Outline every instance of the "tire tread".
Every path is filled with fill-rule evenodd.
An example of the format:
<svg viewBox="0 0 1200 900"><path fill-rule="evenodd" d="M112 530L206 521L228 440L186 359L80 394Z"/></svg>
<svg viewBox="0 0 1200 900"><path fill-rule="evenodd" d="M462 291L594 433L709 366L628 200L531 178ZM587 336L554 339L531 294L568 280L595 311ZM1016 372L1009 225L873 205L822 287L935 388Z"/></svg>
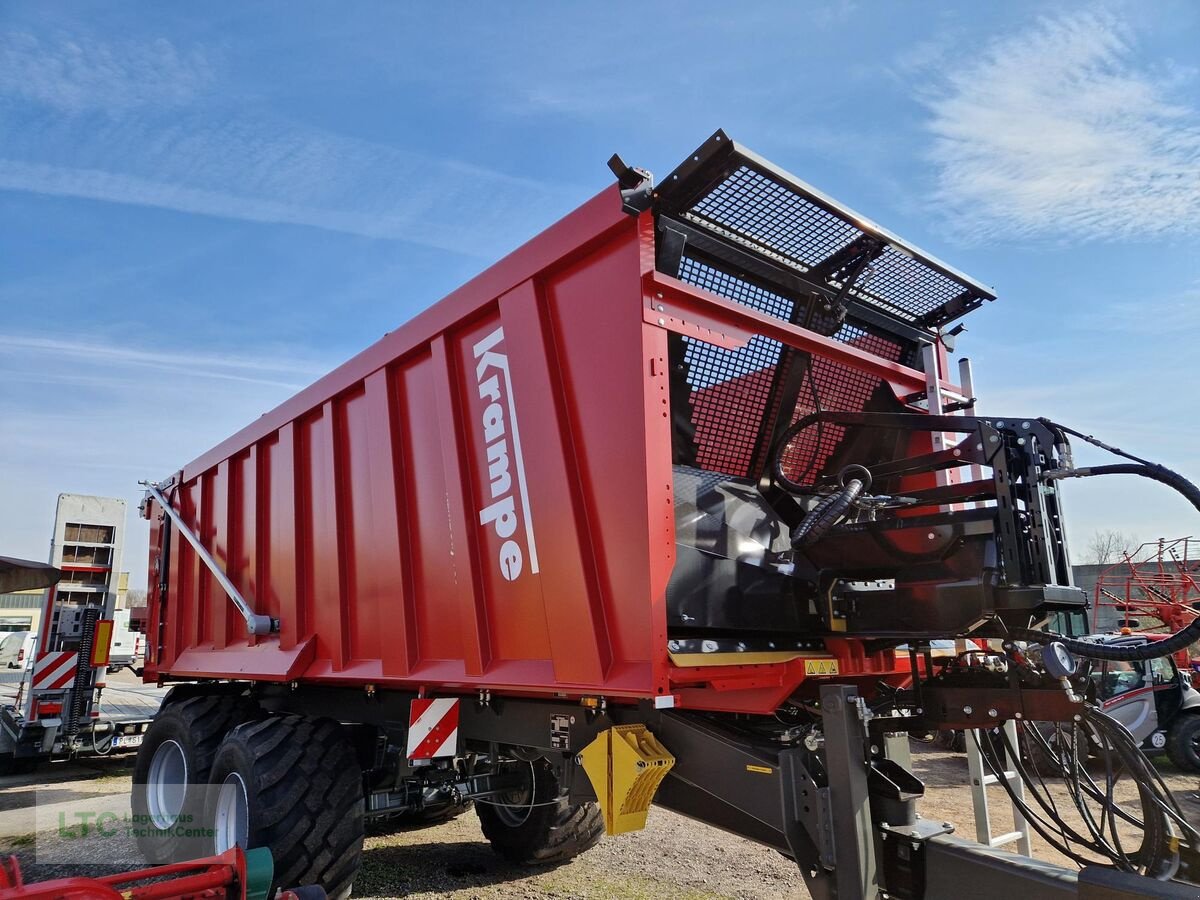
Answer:
<svg viewBox="0 0 1200 900"><path fill-rule="evenodd" d="M144 796L138 792L146 783L153 754L160 743L157 739L162 732L177 729L187 736L192 754L188 762L189 784L203 788L207 783L218 749L226 734L243 723L255 720L262 712L250 697L225 691L202 692L199 685L187 685L188 691L175 687L164 701L153 721L136 759L133 779L134 811L141 816L146 814ZM165 863L175 861L176 849L170 839L154 833L139 832L138 843L143 854L150 863ZM185 814L194 815L200 811L192 808L198 801L194 796L185 801Z"/></svg>
<svg viewBox="0 0 1200 900"><path fill-rule="evenodd" d="M253 762L253 780L257 787L253 844L270 847L275 861L275 886L286 888L319 883L332 898L347 893L361 863L364 828L363 824L364 802L359 761L337 722L327 719L317 719L285 714L237 728L227 736L227 743L237 745ZM218 762L217 775L224 769L224 763Z"/></svg>
<svg viewBox="0 0 1200 900"><path fill-rule="evenodd" d="M500 819L490 804L475 803L482 831L495 850L510 861L522 865L553 866L563 864L596 845L605 832L602 813L595 803L570 804L563 795L553 805L535 806L524 824L517 827L509 826ZM546 765L537 771L535 798L558 795L558 783Z"/></svg>
<svg viewBox="0 0 1200 900"><path fill-rule="evenodd" d="M1192 743L1200 730L1200 713L1183 713L1173 722L1168 732L1166 751L1172 762L1182 770L1190 772L1200 772L1200 757Z"/></svg>

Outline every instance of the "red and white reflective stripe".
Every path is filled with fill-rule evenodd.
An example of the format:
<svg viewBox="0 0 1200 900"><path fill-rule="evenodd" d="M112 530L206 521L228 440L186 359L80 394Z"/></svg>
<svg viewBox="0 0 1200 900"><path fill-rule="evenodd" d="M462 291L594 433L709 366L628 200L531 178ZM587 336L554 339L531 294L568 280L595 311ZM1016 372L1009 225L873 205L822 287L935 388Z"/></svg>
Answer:
<svg viewBox="0 0 1200 900"><path fill-rule="evenodd" d="M459 700L451 698L436 698L432 699L414 699L411 704L407 746L408 759L427 759L454 756L457 751L459 716Z"/></svg>
<svg viewBox="0 0 1200 900"><path fill-rule="evenodd" d="M1116 696L1102 702L1102 708L1108 708L1132 698L1146 693L1174 689L1176 686L1175 682L1163 685L1158 685L1141 687Z"/></svg>
<svg viewBox="0 0 1200 900"><path fill-rule="evenodd" d="M78 653L73 651L54 651L47 653L37 660L35 664L32 685L32 689L56 689L65 687L75 678L78 662Z"/></svg>

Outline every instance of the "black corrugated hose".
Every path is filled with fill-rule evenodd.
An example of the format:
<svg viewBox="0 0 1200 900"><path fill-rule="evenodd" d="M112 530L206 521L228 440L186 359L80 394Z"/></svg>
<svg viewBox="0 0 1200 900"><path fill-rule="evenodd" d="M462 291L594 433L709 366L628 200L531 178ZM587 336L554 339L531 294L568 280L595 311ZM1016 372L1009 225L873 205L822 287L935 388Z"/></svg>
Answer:
<svg viewBox="0 0 1200 900"><path fill-rule="evenodd" d="M853 466L848 469L859 470L864 474L860 477L849 478L838 491L824 498L809 512L792 533L791 542L794 549L811 545L823 537L828 531L842 519L870 483L870 472L863 467ZM844 476L848 470L842 470Z"/></svg>
<svg viewBox="0 0 1200 900"><path fill-rule="evenodd" d="M1072 653L1091 659L1138 661L1168 656L1200 640L1200 617L1170 637L1136 646L1121 646L1101 645L1048 632L1029 629L1013 629L1010 635L1016 639L1041 644L1060 642ZM1157 481L1174 489L1188 500L1196 510L1200 512L1200 488L1179 474L1161 465L1141 459L1086 435L1042 418L1043 423L1053 430L1070 434L1134 462L1089 467L1047 471L1043 477L1047 480L1122 474L1135 475Z"/></svg>

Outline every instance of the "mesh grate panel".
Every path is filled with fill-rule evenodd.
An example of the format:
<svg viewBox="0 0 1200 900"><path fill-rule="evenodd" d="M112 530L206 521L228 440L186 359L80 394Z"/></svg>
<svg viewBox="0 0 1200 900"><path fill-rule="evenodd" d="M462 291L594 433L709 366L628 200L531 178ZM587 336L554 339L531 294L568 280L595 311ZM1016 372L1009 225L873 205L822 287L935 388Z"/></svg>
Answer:
<svg viewBox="0 0 1200 900"><path fill-rule="evenodd" d="M743 165L696 204L688 217L725 229L745 242L770 251L773 256L801 264L806 269L850 243L861 234L856 227L810 202L783 185Z"/></svg>
<svg viewBox="0 0 1200 900"><path fill-rule="evenodd" d="M851 293L882 306L900 317L916 320L933 313L963 293L963 287L953 280L929 269L919 262L889 246L870 266Z"/></svg>
<svg viewBox="0 0 1200 900"><path fill-rule="evenodd" d="M731 351L684 336L687 380L691 388L692 423L695 428L696 465L704 469L739 476L751 475L756 440L768 408L783 345L757 334L743 348ZM861 410L882 382L877 378L820 358L814 358L811 373L805 374L792 422L815 411L812 392L815 385L823 410ZM687 257L681 263L679 279L764 313L789 321L793 310L790 300ZM785 453L785 466L801 472L806 466L818 472L842 438L843 428L824 427L818 448L815 430L801 435ZM900 361L905 349L900 343L870 332L856 323L847 322L833 335L834 339L892 361Z"/></svg>
<svg viewBox="0 0 1200 900"><path fill-rule="evenodd" d="M789 321L794 305L786 298L688 257L684 257L681 262L678 277L688 283L753 309Z"/></svg>
<svg viewBox="0 0 1200 900"><path fill-rule="evenodd" d="M697 448L696 464L701 468L734 475L746 475L750 470L755 441L769 402L776 369L782 347L779 342L756 334L742 349L729 350L686 337L684 360L688 368L687 379L691 389L692 420ZM678 277L682 280L758 311L789 320L793 306L789 300L689 258L683 258Z"/></svg>
<svg viewBox="0 0 1200 900"><path fill-rule="evenodd" d="M892 362L899 362L904 352L903 346L894 340L869 332L862 327L851 322L845 322L833 337L838 341Z"/></svg>
<svg viewBox="0 0 1200 900"><path fill-rule="evenodd" d="M828 210L802 194L799 187L782 182L743 163L682 214L684 219L804 273L854 241L865 233L852 220ZM861 300L907 322L929 325L945 324L962 314L964 301L970 307L978 303L983 294L932 267L923 260L900 251L890 243L861 276L852 293Z"/></svg>
<svg viewBox="0 0 1200 900"><path fill-rule="evenodd" d="M824 411L862 411L883 382L878 377L814 356L811 369L806 372L790 424L815 412L814 390ZM791 480L809 484L825 470L832 455L845 436L845 427L827 424L818 429L815 425L800 433L783 452L783 469ZM903 352L902 346L893 341L868 332L855 324L846 323L835 336L836 340L892 361L899 361Z"/></svg>

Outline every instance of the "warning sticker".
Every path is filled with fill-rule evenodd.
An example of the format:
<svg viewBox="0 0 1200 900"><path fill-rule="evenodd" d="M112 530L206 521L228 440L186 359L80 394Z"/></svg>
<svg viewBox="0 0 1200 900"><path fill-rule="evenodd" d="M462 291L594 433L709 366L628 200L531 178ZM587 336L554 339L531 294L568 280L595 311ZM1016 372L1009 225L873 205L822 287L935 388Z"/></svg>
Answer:
<svg viewBox="0 0 1200 900"><path fill-rule="evenodd" d="M805 674L818 676L839 674L839 664L837 659L831 658L811 658L805 660Z"/></svg>
<svg viewBox="0 0 1200 900"><path fill-rule="evenodd" d="M551 716L550 738L551 742L551 747L555 749L570 750L570 723L571 717L565 714L557 714Z"/></svg>

